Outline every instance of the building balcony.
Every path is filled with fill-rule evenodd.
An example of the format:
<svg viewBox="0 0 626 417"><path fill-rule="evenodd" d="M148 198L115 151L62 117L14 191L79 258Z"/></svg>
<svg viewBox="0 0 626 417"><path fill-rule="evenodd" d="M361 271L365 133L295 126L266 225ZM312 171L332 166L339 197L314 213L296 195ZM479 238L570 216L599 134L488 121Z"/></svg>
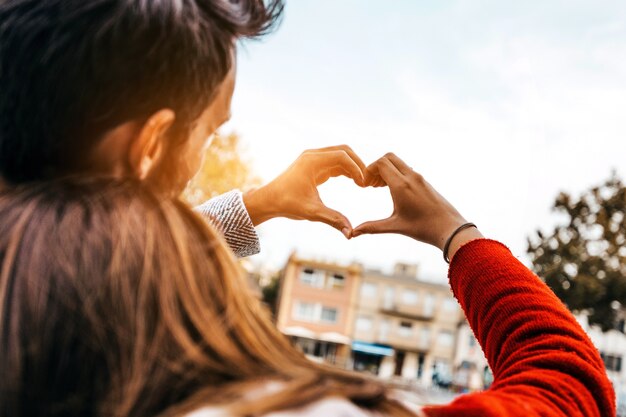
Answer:
<svg viewBox="0 0 626 417"><path fill-rule="evenodd" d="M396 317L401 318L420 321L427 322L433 321L435 317L433 313L428 314L420 309L399 306L395 304L385 304L378 310L383 314Z"/></svg>

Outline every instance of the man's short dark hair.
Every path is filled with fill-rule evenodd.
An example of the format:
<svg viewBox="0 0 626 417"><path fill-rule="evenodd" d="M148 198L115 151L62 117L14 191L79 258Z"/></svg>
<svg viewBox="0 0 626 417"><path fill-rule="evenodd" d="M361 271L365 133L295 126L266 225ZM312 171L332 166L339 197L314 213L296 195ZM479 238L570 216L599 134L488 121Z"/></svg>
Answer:
<svg viewBox="0 0 626 417"><path fill-rule="evenodd" d="M281 0L0 0L0 176L10 183L16 183L45 179L78 163L106 131L126 121L146 119L160 108L172 108L176 113L176 121L172 129L183 139L202 112L210 103L218 87L232 66L234 43L240 38L253 38L269 32L284 8Z"/></svg>

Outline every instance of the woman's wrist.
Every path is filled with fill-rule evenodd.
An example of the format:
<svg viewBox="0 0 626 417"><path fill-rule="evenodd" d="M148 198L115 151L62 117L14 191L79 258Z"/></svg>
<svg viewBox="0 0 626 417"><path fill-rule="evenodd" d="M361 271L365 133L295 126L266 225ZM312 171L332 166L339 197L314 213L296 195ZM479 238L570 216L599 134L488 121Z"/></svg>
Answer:
<svg viewBox="0 0 626 417"><path fill-rule="evenodd" d="M484 238L481 232L475 227L470 227L459 232L454 236L450 243L447 254L448 259L449 259L451 263L455 255L460 248L466 244L474 240Z"/></svg>
<svg viewBox="0 0 626 417"><path fill-rule="evenodd" d="M437 230L436 235L436 240L432 244L442 251L444 250L446 243L449 239L455 232L458 228L467 223L467 221L462 216L458 215L459 216L451 216L443 221L437 221L433 223L440 226L434 228Z"/></svg>

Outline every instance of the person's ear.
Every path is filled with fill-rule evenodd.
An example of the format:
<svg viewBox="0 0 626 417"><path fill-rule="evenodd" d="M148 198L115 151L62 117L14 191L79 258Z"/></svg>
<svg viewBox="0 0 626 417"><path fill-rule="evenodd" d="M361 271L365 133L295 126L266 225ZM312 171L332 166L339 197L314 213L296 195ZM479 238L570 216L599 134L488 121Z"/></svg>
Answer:
<svg viewBox="0 0 626 417"><path fill-rule="evenodd" d="M147 178L159 157L161 152L164 147L165 134L175 120L175 113L169 109L161 109L149 117L140 130L134 141L130 144L129 155L129 164L132 170L139 179L143 179Z"/></svg>

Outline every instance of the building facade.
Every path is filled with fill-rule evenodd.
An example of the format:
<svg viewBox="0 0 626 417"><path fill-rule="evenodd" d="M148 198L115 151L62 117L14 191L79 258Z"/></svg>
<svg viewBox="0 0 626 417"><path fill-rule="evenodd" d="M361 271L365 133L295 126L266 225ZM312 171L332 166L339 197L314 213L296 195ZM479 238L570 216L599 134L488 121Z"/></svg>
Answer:
<svg viewBox="0 0 626 417"><path fill-rule="evenodd" d="M292 338L295 344L312 360L329 363L344 368L373 374L381 378L429 387L435 385L454 388L461 391L473 391L488 388L493 378L485 357L448 285L437 284L418 279L417 266L398 263L391 274L365 269L359 264L346 265L302 259L292 254L283 270L277 307L277 324L280 331ZM626 415L626 366L623 359L626 354L626 337L624 327L603 333L599 328L589 325L585 315L578 315L577 319L598 349L617 394L618 406Z"/></svg>
<svg viewBox="0 0 626 417"><path fill-rule="evenodd" d="M350 356L355 312L353 308L360 284L361 269L358 265L343 266L336 264L300 259L292 254L283 272L277 310L277 326L282 333L291 337L296 345L312 360L321 361L347 368Z"/></svg>
<svg viewBox="0 0 626 417"><path fill-rule="evenodd" d="M371 373L385 379L396 379L428 386L435 384L446 386L451 384L455 357L456 331L464 316L447 286L418 280L416 265L397 264L392 274L385 274L379 271L365 270L358 264L342 265L298 258L292 254L284 269L278 303L277 323L279 330L293 339L294 343L312 359L363 372Z"/></svg>
<svg viewBox="0 0 626 417"><path fill-rule="evenodd" d="M419 381L421 385L428 386L433 384L448 385L452 382L452 368L455 349L456 331L459 321L463 319L460 308L447 286L419 280L417 276L417 265L397 264L392 275L370 270L364 271L362 275L356 309L352 349L352 365L355 370L371 372L382 378L394 378Z"/></svg>

